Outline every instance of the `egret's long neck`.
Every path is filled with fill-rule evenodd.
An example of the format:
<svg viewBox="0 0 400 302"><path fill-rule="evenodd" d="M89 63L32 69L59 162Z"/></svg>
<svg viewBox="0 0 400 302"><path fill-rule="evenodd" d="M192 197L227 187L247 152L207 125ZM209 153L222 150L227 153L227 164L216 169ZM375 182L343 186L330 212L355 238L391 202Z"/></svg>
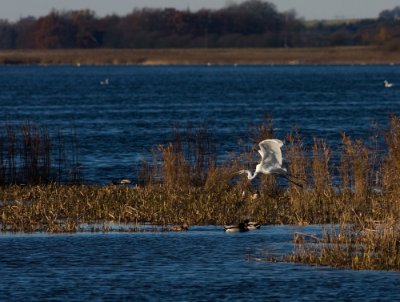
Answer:
<svg viewBox="0 0 400 302"><path fill-rule="evenodd" d="M248 175L248 179L251 180L255 178L257 176L258 172L256 170L253 175L252 175L250 171L247 171Z"/></svg>

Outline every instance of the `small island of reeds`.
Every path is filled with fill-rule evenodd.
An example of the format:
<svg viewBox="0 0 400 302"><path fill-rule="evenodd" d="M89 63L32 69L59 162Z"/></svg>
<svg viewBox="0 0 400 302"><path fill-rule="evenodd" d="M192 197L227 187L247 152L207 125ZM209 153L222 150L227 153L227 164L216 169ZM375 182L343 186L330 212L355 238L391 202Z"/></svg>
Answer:
<svg viewBox="0 0 400 302"><path fill-rule="evenodd" d="M6 127L0 138L0 230L4 232L78 232L82 224L99 224L111 222L135 226L126 231L141 231L140 225L150 224L162 226L179 225L224 225L250 218L263 224L291 224L295 225L318 224L325 225L324 236L319 236L298 233L294 236L294 252L282 258L266 259L276 261L291 261L346 268L400 270L400 119L392 115L389 124L372 143L355 140L343 134L339 150L332 150L324 140L316 138L310 149L306 147L301 138L296 132L288 133L285 138L284 157L289 173L305 181L302 187L268 175L262 175L257 184L250 183L246 177L234 176L234 172L244 168L253 169L258 160L257 143L263 139L274 137L272 123L268 119L256 128L252 136L254 146L222 163L217 163L209 135L204 129L194 130L187 138L177 135L172 143L157 146L153 160L141 164L135 184L87 185L80 179L78 166L72 153L72 161L67 158L65 140L60 137L53 139L48 132L31 125L24 125L20 127ZM332 161L333 154L338 154L339 160ZM261 191L255 196L255 190Z"/></svg>

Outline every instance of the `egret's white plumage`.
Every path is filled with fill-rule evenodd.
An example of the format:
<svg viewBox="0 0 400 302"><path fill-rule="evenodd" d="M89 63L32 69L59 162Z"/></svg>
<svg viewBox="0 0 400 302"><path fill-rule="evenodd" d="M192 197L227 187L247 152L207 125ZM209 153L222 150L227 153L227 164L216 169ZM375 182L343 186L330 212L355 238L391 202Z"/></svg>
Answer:
<svg viewBox="0 0 400 302"><path fill-rule="evenodd" d="M268 174L286 175L287 171L286 169L282 167L282 156L281 147L283 146L283 142L278 139L266 139L259 143L259 149L258 151L261 156L261 160L257 166L253 175L250 170L241 170L236 173L241 174L246 173L249 180L254 179L259 173Z"/></svg>
<svg viewBox="0 0 400 302"><path fill-rule="evenodd" d="M286 168L282 168L282 154L281 147L283 146L283 142L278 139L267 139L260 142L258 151L261 156L261 160L257 165L253 175L250 170L241 170L236 173L239 174L244 174L246 173L249 180L253 180L259 173L266 174L276 175L285 177L287 180L300 187L303 186L292 179L294 176L288 174Z"/></svg>

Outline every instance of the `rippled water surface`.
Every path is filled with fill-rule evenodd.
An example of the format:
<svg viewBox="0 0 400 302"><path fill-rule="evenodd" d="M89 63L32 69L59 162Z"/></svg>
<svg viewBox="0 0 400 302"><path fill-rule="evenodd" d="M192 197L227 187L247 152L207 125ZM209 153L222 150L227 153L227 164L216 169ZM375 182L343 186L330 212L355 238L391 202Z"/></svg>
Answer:
<svg viewBox="0 0 400 302"><path fill-rule="evenodd" d="M19 124L29 121L48 127L51 131L69 131L77 134L80 159L84 168L84 177L88 182L105 183L116 177L132 177L133 165L150 156L152 148L169 140L172 128L177 125L199 125L205 122L215 139L218 156L223 157L229 152L236 152L240 137L247 143L249 125L259 123L267 112L273 120L276 136L281 138L297 127L307 143L315 137L325 138L333 147L340 142L340 132L345 132L355 137L368 138L374 130L374 122L385 127L388 120L388 113L400 114L400 67L394 66L142 66L84 66L79 68L74 66L0 66L0 119L9 124ZM386 79L395 84L392 89L384 89L382 82ZM100 85L107 77L110 85Z"/></svg>
<svg viewBox="0 0 400 302"><path fill-rule="evenodd" d="M400 274L395 272L375 271L355 271L306 266L295 264L248 260L255 256L261 258L290 252L294 231L300 231L315 234L320 233L320 228L316 226L297 228L285 226L263 226L260 230L244 233L225 233L222 227L192 227L188 232L176 233L165 232L155 233L82 233L67 235L47 235L41 234L19 235L0 235L0 301L226 301L367 301L394 301L400 299Z"/></svg>
<svg viewBox="0 0 400 302"><path fill-rule="evenodd" d="M172 127L178 125L199 125L205 122L215 138L218 157L223 158L228 152L237 152L239 139L247 142L249 125L260 123L265 112L272 116L276 137L281 138L297 127L308 144L315 137L325 138L335 148L340 141L340 131L366 140L374 130L374 122L384 127L388 121L388 113L400 114L400 67L396 66L118 66L0 66L0 118L6 124L20 124L27 121L39 124L54 132L76 133L78 139L79 159L83 164L85 180L97 183L107 183L114 177L132 177L134 165L143 159L150 158L152 148L169 140ZM283 301L394 301L400 299L400 274L396 272L339 270L293 264L248 260L275 255L282 255L291 251L294 228L283 226L263 226L260 230L246 233L230 234L224 233L221 227L192 227L189 232L177 233L160 232L130 233L85 233L54 235L38 234L0 234L0 301ZM390 89L383 89L385 78L396 85ZM306 227L303 232L319 233L319 227ZM109 78L109 86L99 83Z"/></svg>

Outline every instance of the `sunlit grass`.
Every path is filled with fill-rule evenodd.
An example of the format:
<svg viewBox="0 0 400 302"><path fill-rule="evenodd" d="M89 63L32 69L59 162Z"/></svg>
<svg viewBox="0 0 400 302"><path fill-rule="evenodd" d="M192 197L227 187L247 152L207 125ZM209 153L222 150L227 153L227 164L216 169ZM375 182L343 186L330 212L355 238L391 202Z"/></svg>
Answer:
<svg viewBox="0 0 400 302"><path fill-rule="evenodd" d="M188 49L69 49L47 50L6 50L0 51L0 64L70 64L74 65L113 64L134 64L153 65L176 64L200 64L205 65L209 63L214 64L389 64L398 61L397 52L375 47L366 47L359 46L353 47L311 48L256 48Z"/></svg>

